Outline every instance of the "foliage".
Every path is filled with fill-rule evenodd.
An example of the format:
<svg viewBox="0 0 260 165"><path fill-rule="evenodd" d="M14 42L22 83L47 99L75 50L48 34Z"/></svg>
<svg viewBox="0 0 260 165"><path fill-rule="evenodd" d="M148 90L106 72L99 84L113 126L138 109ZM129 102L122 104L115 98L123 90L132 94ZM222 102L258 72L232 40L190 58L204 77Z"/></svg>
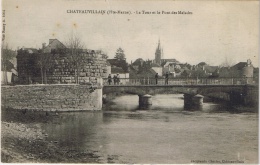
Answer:
<svg viewBox="0 0 260 165"><path fill-rule="evenodd" d="M116 54L114 58L122 60L126 60L125 56L124 51L121 47L119 47L116 52Z"/></svg>
<svg viewBox="0 0 260 165"><path fill-rule="evenodd" d="M1 57L1 62L3 66L2 69L3 67L4 71L6 71L6 67L8 63L9 62L14 58L15 58L16 54L15 56L15 51L13 51L13 50L9 48L8 44L2 44Z"/></svg>
<svg viewBox="0 0 260 165"><path fill-rule="evenodd" d="M200 66L208 65L204 62L201 62L197 65Z"/></svg>

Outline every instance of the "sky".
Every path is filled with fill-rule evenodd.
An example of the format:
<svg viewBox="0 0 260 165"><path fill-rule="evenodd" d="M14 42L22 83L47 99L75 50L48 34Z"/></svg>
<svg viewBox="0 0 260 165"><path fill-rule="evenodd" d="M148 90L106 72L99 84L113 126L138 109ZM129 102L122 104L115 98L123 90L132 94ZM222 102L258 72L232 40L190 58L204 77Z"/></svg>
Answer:
<svg viewBox="0 0 260 165"><path fill-rule="evenodd" d="M189 63L193 65L203 61L211 65L219 66L226 61L231 65L251 59L253 65L258 67L259 45L259 1L253 1L167 1L146 0L140 1L123 1L101 0L95 2L83 0L58 0L54 1L50 0L39 1L31 0L3 0L2 8L6 11L3 20L5 20L5 42L14 49L23 47L37 48L41 48L43 43L48 43L49 39L57 39L64 43L66 42L72 33L78 35L87 49L102 49L110 58L114 57L116 51L120 46L125 52L126 58L129 63L137 58L150 59L155 59L155 52L159 39L164 52L164 58L173 58L183 63ZM68 10L105 10L106 14L97 14L75 13L68 13ZM178 12L179 11L192 12L192 14L162 14L162 11ZM131 14L107 14L110 10L115 11L124 11L131 12ZM160 12L160 14L136 14L143 11Z"/></svg>

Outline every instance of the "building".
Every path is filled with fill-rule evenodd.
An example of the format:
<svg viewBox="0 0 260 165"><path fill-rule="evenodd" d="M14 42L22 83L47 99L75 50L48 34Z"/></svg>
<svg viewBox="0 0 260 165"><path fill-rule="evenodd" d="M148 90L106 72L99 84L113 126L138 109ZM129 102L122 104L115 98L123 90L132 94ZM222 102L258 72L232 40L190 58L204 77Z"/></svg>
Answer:
<svg viewBox="0 0 260 165"><path fill-rule="evenodd" d="M235 65L231 67L231 71L232 69L235 74L235 72L237 73L233 76L243 77L247 77L247 78L255 76L253 75L254 71L254 68L250 59L248 59L247 62L240 62Z"/></svg>
<svg viewBox="0 0 260 165"><path fill-rule="evenodd" d="M59 49L64 49L67 47L57 39L49 39L49 43L47 47L46 44L47 43L43 43L42 45L43 53L51 53L52 50Z"/></svg>
<svg viewBox="0 0 260 165"><path fill-rule="evenodd" d="M247 62L240 62L230 67L223 67L219 68L219 77L225 77L242 78L251 78L255 76L254 73L254 68L252 64L250 59L248 59Z"/></svg>
<svg viewBox="0 0 260 165"><path fill-rule="evenodd" d="M208 77L210 77L214 78L219 77L219 67L217 66L204 65L203 64L202 69Z"/></svg>
<svg viewBox="0 0 260 165"><path fill-rule="evenodd" d="M155 68L155 72L156 70L158 71L162 70L161 76L162 74L163 76L167 72L174 76L175 77L176 75L180 75L180 71L181 67L180 65L181 63L175 59L164 59L163 56L163 49L161 48L161 44L159 39L158 44L158 45L155 52L155 59L153 60L153 64L155 65L159 65L161 68L160 70L158 66Z"/></svg>
<svg viewBox="0 0 260 165"><path fill-rule="evenodd" d="M144 68L145 62L142 58L139 58L137 59L132 63L131 62L131 66L135 71L139 72L139 71L143 66Z"/></svg>
<svg viewBox="0 0 260 165"><path fill-rule="evenodd" d="M8 53L12 54L13 58L4 59L4 58L2 59L1 72L1 84L13 84L17 82L18 81L17 64L16 55L17 57L17 52L12 50L8 50L4 49L3 52L8 51Z"/></svg>
<svg viewBox="0 0 260 165"><path fill-rule="evenodd" d="M111 68L111 74L112 78L113 76L118 74L120 77L121 78L125 79L129 79L129 72L124 71L122 68L118 67L114 67L116 66L112 67Z"/></svg>
<svg viewBox="0 0 260 165"><path fill-rule="evenodd" d="M154 70L155 73L158 73L159 76L162 76L163 72L162 68L159 64L153 63L151 65L151 69Z"/></svg>
<svg viewBox="0 0 260 165"><path fill-rule="evenodd" d="M163 50L161 48L160 41L159 39L157 50L156 48L155 54L155 58L154 63L160 65L161 65L161 61L163 53Z"/></svg>
<svg viewBox="0 0 260 165"><path fill-rule="evenodd" d="M120 83L123 84L127 84L129 81L129 74L130 74L129 72L128 65L126 61L127 60L117 59L107 59L107 63L110 63L107 65L111 68L111 72L110 72L112 79L115 76L119 75L120 79Z"/></svg>

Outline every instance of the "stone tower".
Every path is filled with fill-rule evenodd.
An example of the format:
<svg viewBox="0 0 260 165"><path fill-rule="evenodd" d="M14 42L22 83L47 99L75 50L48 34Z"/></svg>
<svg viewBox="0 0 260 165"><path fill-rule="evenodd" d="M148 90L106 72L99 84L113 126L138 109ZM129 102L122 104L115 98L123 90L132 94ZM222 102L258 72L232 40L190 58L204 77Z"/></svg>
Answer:
<svg viewBox="0 0 260 165"><path fill-rule="evenodd" d="M156 48L155 57L155 63L161 65L161 57L162 53L160 44L160 40L159 39L157 50Z"/></svg>

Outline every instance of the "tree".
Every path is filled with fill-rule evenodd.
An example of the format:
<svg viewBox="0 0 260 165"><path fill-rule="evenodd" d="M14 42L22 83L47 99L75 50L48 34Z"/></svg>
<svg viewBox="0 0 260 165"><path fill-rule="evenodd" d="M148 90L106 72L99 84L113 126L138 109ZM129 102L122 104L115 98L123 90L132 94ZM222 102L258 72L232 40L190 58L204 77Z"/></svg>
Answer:
<svg viewBox="0 0 260 165"><path fill-rule="evenodd" d="M126 60L125 56L124 51L121 47L119 47L116 52L116 54L114 58L122 60Z"/></svg>
<svg viewBox="0 0 260 165"><path fill-rule="evenodd" d="M41 81L43 85L43 83L47 84L47 72L46 74L47 69L49 69L52 65L52 61L51 63L52 58L52 54L48 53L43 53L42 51L40 52L39 53L37 57L37 63L41 70Z"/></svg>
<svg viewBox="0 0 260 165"><path fill-rule="evenodd" d="M207 65L205 62L201 62L198 64L197 65L201 67Z"/></svg>
<svg viewBox="0 0 260 165"><path fill-rule="evenodd" d="M74 69L75 83L79 83L79 71L80 67L84 64L84 58L83 51L84 45L79 36L72 34L68 39L66 43L66 47L68 48L68 59L70 64L73 68Z"/></svg>
<svg viewBox="0 0 260 165"><path fill-rule="evenodd" d="M15 59L15 51L14 51L11 49L9 47L7 43L2 43L1 56L1 60L2 68L4 76L3 78L4 84L7 84L7 66L9 62L10 64L10 59L11 61L14 57Z"/></svg>
<svg viewBox="0 0 260 165"><path fill-rule="evenodd" d="M181 77L182 77L186 78L190 76L190 75L187 70L185 70L181 73Z"/></svg>

